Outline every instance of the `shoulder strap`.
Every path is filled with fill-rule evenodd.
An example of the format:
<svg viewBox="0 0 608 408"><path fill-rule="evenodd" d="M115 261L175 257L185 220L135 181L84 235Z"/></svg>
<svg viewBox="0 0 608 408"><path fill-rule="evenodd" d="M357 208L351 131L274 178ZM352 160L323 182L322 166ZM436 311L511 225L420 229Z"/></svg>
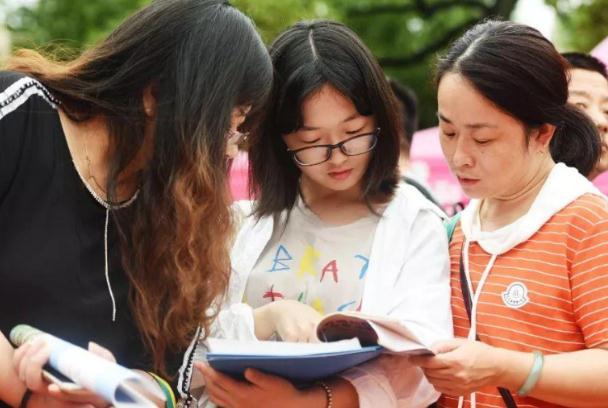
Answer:
<svg viewBox="0 0 608 408"><path fill-rule="evenodd" d="M448 242L451 242L455 229L460 219L461 213L459 212L454 215L450 218L446 220L444 220L444 227L445 227L448 239Z"/></svg>
<svg viewBox="0 0 608 408"><path fill-rule="evenodd" d="M468 287L466 274L464 270L463 262L463 258L462 247L461 249L459 261L459 265L460 285L462 293L466 311L470 322L471 321L472 305L472 297ZM517 408L517 405L511 393L507 388L497 387L498 390L507 408ZM476 340L480 341L479 337L476 335ZM453 216L449 221L450 221L457 216ZM448 237L451 239L451 236Z"/></svg>

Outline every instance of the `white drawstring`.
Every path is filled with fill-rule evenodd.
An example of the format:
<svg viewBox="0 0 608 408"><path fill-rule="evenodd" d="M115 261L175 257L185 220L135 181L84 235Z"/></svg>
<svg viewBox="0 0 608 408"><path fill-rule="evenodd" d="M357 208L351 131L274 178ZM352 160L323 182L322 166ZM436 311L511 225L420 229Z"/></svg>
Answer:
<svg viewBox="0 0 608 408"><path fill-rule="evenodd" d="M104 269L106 281L112 304L112 321L115 322L116 320L117 309L114 295L110 281L109 274L108 247L108 239L109 217L110 210L115 210L124 208L130 206L138 197L140 190L138 189L128 201L115 205L107 202L95 192L95 191L87 182L80 172L78 166L74 163L75 170L85 187L91 195L105 210L104 245Z"/></svg>
<svg viewBox="0 0 608 408"><path fill-rule="evenodd" d="M104 263L105 275L106 281L112 304L112 321L115 322L116 318L116 304L109 276L108 248L108 238L109 218L110 208L106 208L105 224L104 233Z"/></svg>
<svg viewBox="0 0 608 408"><path fill-rule="evenodd" d="M477 334L477 316L476 318L477 310L477 306L484 286L489 275L489 273L497 258L498 254L492 254L490 259L484 270L477 286L477 290L473 292L472 285L472 281L470 277L468 260L469 256L469 249L470 243L468 239L465 239L463 246L463 252L462 261L466 279L466 283L469 289L469 294L473 294L473 298L471 300L471 326L468 335L469 340L475 341ZM476 396L474 392L470 394L470 408L476 408ZM458 408L463 408L464 404L464 397L460 395L459 399Z"/></svg>

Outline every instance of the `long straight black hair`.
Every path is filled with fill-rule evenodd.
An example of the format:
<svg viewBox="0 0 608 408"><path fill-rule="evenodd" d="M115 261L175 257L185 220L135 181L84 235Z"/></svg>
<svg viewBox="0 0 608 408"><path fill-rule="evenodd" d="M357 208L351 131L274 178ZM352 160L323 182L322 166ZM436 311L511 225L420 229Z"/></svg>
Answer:
<svg viewBox="0 0 608 408"><path fill-rule="evenodd" d="M254 135L250 147L252 194L257 195L256 216L275 215L284 210L290 210L295 203L298 194L300 171L287 151L282 135L297 131L303 124L301 106L305 99L319 90L325 85L330 85L352 101L359 114L367 116L373 115L380 130L378 141L364 176L363 187L363 199L369 203L369 199L378 195L391 196L398 182L397 167L399 152L399 136L403 125L398 106L389 84L377 61L355 33L342 24L331 21L299 22L285 31L271 45L270 52L275 72L275 78L267 116L261 132Z"/></svg>
<svg viewBox="0 0 608 408"><path fill-rule="evenodd" d="M272 65L268 53L251 20L224 0L156 0L128 18L103 41L73 61L64 64L51 61L32 50L23 50L8 62L8 68L36 78L60 101L61 107L73 120L84 121L100 116L106 120L110 135L111 162L107 192L112 201L119 174L128 166L143 147L147 120L142 99L145 89L152 89L157 103L152 157L139 176L140 194L131 207L113 212L121 235L123 266L131 281L131 310L157 369L164 372L166 351L178 351L189 343L191 334L201 324L207 329L213 317L207 314L208 308L225 290L230 269L228 250L232 229L227 189L226 134L230 126L232 110L239 105L253 105L253 118L271 91Z"/></svg>
<svg viewBox="0 0 608 408"><path fill-rule="evenodd" d="M581 110L567 102L568 90L567 63L550 41L534 28L513 22L489 20L473 27L453 43L446 56L438 61L436 79L437 86L446 73L457 73L467 79L483 96L505 112L520 121L529 130L544 124L556 125L556 131L550 143L550 150L554 160L576 168L585 176L591 172L601 154L601 139L594 124Z"/></svg>

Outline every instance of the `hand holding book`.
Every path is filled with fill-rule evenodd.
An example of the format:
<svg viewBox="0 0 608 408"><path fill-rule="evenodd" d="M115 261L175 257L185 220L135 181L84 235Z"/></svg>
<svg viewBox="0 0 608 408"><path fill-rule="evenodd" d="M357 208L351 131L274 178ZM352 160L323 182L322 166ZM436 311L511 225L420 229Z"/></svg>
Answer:
<svg viewBox="0 0 608 408"><path fill-rule="evenodd" d="M25 379L27 387L35 391L41 391L47 384L41 374L45 372L41 367L48 361L50 366L73 383L63 381L47 373L44 378L56 383L57 388L49 385L49 392L61 395L67 400L91 403L106 407L108 402L117 407L156 407L164 405L165 397L155 384L133 371L123 367L99 355L91 352L51 335L25 325L18 325L11 331L10 340L19 348L15 353L15 362L21 378Z"/></svg>
<svg viewBox="0 0 608 408"><path fill-rule="evenodd" d="M27 342L15 350L13 357L15 369L19 378L25 382L28 389L32 393L28 400L27 406L32 408L39 407L51 407L78 404L97 407L105 407L109 404L102 397L76 384L55 370L48 364L43 364L49 360L50 349L42 339L38 338ZM101 347L91 343L88 350L108 358L109 353L109 360L114 361L113 355Z"/></svg>

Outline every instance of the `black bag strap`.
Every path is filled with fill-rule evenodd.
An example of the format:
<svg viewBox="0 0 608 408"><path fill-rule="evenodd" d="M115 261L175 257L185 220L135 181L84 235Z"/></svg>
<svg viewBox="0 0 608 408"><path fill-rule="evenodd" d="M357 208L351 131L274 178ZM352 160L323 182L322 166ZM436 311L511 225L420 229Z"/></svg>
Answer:
<svg viewBox="0 0 608 408"><path fill-rule="evenodd" d="M459 264L460 281L461 291L462 291L465 308L470 322L471 322L472 306L472 297L469 289L467 277L464 269L462 248L461 248ZM507 388L497 387L498 390L507 408L517 408L517 405L511 393ZM476 340L480 341L479 337L476 335Z"/></svg>

